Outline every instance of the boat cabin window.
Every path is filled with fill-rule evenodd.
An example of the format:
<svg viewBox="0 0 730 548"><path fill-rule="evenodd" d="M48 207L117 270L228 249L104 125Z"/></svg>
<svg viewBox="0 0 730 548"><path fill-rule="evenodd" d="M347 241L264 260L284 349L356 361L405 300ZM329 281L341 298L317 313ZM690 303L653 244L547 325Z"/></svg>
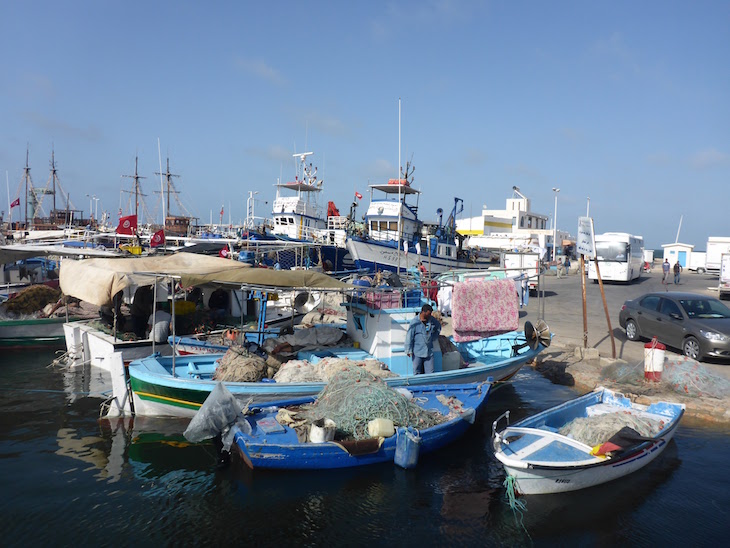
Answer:
<svg viewBox="0 0 730 548"><path fill-rule="evenodd" d="M397 231L397 221L391 221L389 224L389 230L393 231Z"/></svg>
<svg viewBox="0 0 730 548"><path fill-rule="evenodd" d="M388 222L386 221L380 221L379 225L379 229L382 231L387 231L388 229Z"/></svg>
<svg viewBox="0 0 730 548"><path fill-rule="evenodd" d="M378 225L377 221L371 221L371 231L377 231L378 227Z"/></svg>

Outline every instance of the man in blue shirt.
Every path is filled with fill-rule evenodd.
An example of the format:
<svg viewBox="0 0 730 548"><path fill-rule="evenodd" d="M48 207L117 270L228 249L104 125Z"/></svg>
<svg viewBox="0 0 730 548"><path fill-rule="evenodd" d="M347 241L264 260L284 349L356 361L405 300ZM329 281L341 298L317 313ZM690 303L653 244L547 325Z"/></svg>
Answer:
<svg viewBox="0 0 730 548"><path fill-rule="evenodd" d="M424 304L421 309L421 312L411 321L406 335L405 348L408 356L413 358L413 374L434 373L434 359L432 346L434 342L438 340L441 328L440 323L431 316L433 310L430 305Z"/></svg>

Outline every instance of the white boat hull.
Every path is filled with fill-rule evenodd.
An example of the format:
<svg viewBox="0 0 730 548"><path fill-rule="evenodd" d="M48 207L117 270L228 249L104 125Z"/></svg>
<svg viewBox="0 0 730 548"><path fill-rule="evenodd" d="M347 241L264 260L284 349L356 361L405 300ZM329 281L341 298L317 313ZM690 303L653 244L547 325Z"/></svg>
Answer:
<svg viewBox="0 0 730 548"><path fill-rule="evenodd" d="M396 270L405 271L409 268L417 267L420 261L426 269L433 274L441 273L454 269L485 269L495 264L487 260L467 261L431 256L423 253L419 254L413 251L406 253L394 247L373 240L365 241L349 238L346 245L356 267L361 268L366 268L372 271L383 270Z"/></svg>
<svg viewBox="0 0 730 548"><path fill-rule="evenodd" d="M504 464L507 474L514 477L517 493L525 495L548 494L574 491L591 487L612 481L632 473L647 465L662 453L673 435L673 431L655 445L641 451L630 459L620 461L615 464L608 463L600 466L578 469L527 469L517 468Z"/></svg>

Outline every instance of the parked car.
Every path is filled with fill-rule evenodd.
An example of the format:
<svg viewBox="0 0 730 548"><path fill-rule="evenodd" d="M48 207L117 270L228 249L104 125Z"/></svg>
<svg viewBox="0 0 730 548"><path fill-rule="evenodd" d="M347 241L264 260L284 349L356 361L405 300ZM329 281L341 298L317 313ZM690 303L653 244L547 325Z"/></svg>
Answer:
<svg viewBox="0 0 730 548"><path fill-rule="evenodd" d="M625 330L628 339L634 341L655 337L666 346L681 350L684 355L697 360L708 357L719 358L730 358L730 309L718 299L699 294L681 292L666 292L662 293L650 293L624 303L619 314L619 323Z"/></svg>

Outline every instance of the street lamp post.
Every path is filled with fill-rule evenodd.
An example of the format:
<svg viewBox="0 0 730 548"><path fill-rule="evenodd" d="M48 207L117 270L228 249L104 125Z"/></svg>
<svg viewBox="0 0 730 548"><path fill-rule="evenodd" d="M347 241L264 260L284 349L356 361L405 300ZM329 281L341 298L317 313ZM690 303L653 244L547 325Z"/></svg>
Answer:
<svg viewBox="0 0 730 548"><path fill-rule="evenodd" d="M557 203L558 193L560 192L560 188L553 187L552 190L554 192L555 200L555 208L553 222L553 261L557 261Z"/></svg>
<svg viewBox="0 0 730 548"><path fill-rule="evenodd" d="M99 198L94 195L92 198L93 198L94 202L94 219L98 224L98 204Z"/></svg>
<svg viewBox="0 0 730 548"><path fill-rule="evenodd" d="M90 205L89 212L90 218L93 214L93 205L92 201L93 199L91 195L87 194L86 193L86 197L88 197L90 202L89 201Z"/></svg>

